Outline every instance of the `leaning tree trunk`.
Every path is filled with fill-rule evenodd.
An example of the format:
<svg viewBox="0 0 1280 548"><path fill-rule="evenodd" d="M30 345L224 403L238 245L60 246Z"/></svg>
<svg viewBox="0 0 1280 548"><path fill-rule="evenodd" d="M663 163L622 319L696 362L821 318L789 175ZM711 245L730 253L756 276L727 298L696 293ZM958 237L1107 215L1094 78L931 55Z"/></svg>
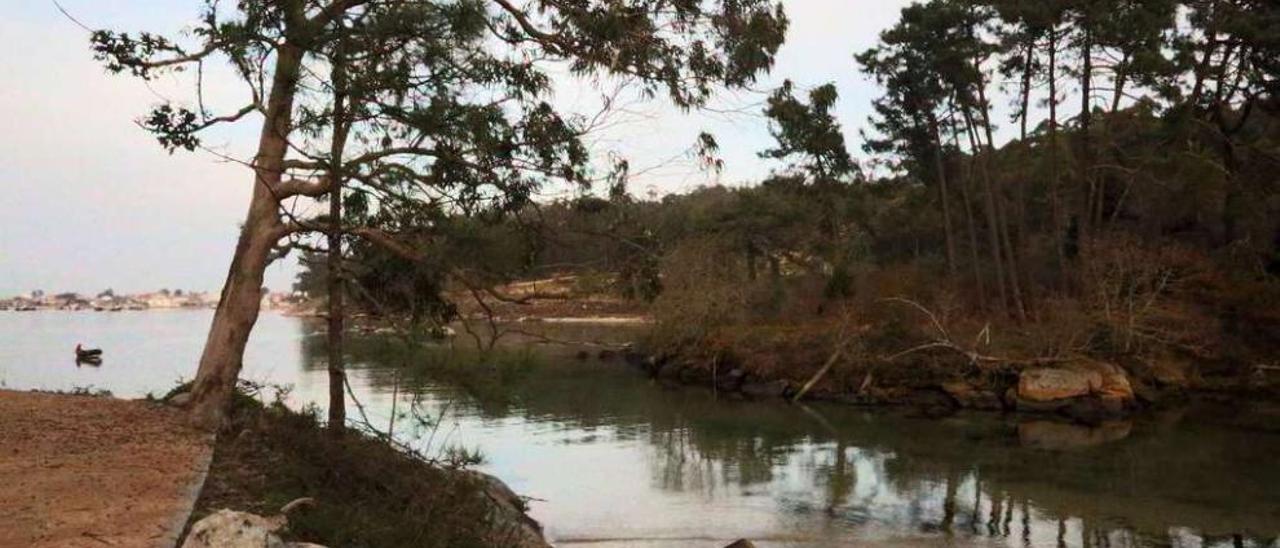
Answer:
<svg viewBox="0 0 1280 548"><path fill-rule="evenodd" d="M999 219L995 207L995 200L989 171L984 163L979 165L982 177L982 186L981 193L987 218L989 248L993 265L995 269L996 283L998 288L999 306L1001 311L1007 313L1009 309L1009 303L1001 245L999 235ZM983 148L978 138L974 127L975 123L967 105L962 105L962 113L964 118L966 131L972 152L971 163L979 163L978 156L983 154Z"/></svg>
<svg viewBox="0 0 1280 548"><path fill-rule="evenodd" d="M998 181L993 182L995 148L989 106L985 94L985 83L980 83L978 90L979 101L981 106L982 125L986 139L986 152L983 157L984 178L987 182L988 192L995 185L994 205L1000 240L1004 249L1005 261L1015 314L1021 322L1026 320L1026 312L1022 296L1018 262L1009 232L1008 214L1004 211L1005 193Z"/></svg>
<svg viewBox="0 0 1280 548"><path fill-rule="evenodd" d="M190 412L192 422L202 428L215 429L221 426L241 368L245 347L260 310L264 274L272 250L283 233L275 190L281 179L291 126L291 116L302 55L300 48L287 43L279 48L266 114L254 163L254 186L249 208L210 329L193 386Z"/></svg>

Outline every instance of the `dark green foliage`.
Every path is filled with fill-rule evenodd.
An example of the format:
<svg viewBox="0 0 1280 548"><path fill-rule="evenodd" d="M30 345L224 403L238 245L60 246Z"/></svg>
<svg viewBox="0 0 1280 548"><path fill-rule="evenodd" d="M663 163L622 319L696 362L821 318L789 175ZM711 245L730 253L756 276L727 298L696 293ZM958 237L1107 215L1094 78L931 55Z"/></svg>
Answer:
<svg viewBox="0 0 1280 548"><path fill-rule="evenodd" d="M160 144L171 152L179 148L192 151L201 143L195 133L197 115L193 112L166 104L156 107L148 117L142 122L143 127L155 134Z"/></svg>
<svg viewBox="0 0 1280 548"><path fill-rule="evenodd" d="M794 85L787 81L771 95L764 110L765 116L771 120L770 131L777 143L777 147L760 153L761 157L785 160L800 157L790 168L812 175L819 182L827 182L844 177L854 172L856 168L846 149L841 127L830 113L838 97L834 84L822 85L810 91L808 105L794 96Z"/></svg>

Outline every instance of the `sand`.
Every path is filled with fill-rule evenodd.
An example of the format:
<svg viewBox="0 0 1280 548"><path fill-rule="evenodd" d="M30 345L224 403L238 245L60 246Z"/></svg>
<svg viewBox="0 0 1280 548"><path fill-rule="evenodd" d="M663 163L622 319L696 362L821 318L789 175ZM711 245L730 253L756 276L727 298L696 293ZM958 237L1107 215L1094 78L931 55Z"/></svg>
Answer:
<svg viewBox="0 0 1280 548"><path fill-rule="evenodd" d="M87 396L0 391L0 546L60 547L147 546L172 546L189 513L211 454L211 437L187 426L178 410L154 403Z"/></svg>

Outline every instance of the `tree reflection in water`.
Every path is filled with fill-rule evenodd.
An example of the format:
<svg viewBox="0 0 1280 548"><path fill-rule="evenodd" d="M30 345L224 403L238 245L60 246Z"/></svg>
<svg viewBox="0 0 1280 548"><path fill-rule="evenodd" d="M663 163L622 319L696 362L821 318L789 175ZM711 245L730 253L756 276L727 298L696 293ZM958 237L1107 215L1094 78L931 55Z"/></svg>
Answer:
<svg viewBox="0 0 1280 548"><path fill-rule="evenodd" d="M962 415L942 420L913 418L899 412L816 405L805 408L772 402L741 402L700 389L663 387L620 363L573 359L574 349L536 348L537 359L479 358L443 344L408 355L386 351L386 343L353 344L351 369L364 370L362 390L386 394L395 382L395 363L406 364L401 389L455 402L456 413L482 421L517 420L564 432L569 444L635 443L646 449L635 458L636 473L647 474L654 489L749 505L771 504L782 518L804 524L806 535L832 539L871 526L911 537L1011 546L1280 546L1280 470L1273 457L1280 452L1278 436L1196 426L1194 421L1165 417L1090 429L1056 424L1040 425L992 415ZM582 340L600 334L577 332L560 336ZM613 332L617 340L636 336L634 332Z"/></svg>

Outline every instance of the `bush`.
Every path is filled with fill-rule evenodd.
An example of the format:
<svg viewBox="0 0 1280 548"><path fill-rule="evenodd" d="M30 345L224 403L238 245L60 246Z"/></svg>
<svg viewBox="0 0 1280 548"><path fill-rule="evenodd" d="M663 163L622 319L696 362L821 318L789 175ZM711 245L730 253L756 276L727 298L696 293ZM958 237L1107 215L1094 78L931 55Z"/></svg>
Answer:
<svg viewBox="0 0 1280 548"><path fill-rule="evenodd" d="M266 515L275 514L285 503L300 497L313 497L316 505L291 513L288 538L333 546L356 547L477 547L508 546L515 533L494 519L493 505L485 495L483 480L455 469L430 464L413 454L396 449L384 441L352 430L336 437L323 428L314 412L294 412L277 403L269 405L237 405L230 419L230 428L218 437L213 463L193 521L219 508L231 508Z"/></svg>

